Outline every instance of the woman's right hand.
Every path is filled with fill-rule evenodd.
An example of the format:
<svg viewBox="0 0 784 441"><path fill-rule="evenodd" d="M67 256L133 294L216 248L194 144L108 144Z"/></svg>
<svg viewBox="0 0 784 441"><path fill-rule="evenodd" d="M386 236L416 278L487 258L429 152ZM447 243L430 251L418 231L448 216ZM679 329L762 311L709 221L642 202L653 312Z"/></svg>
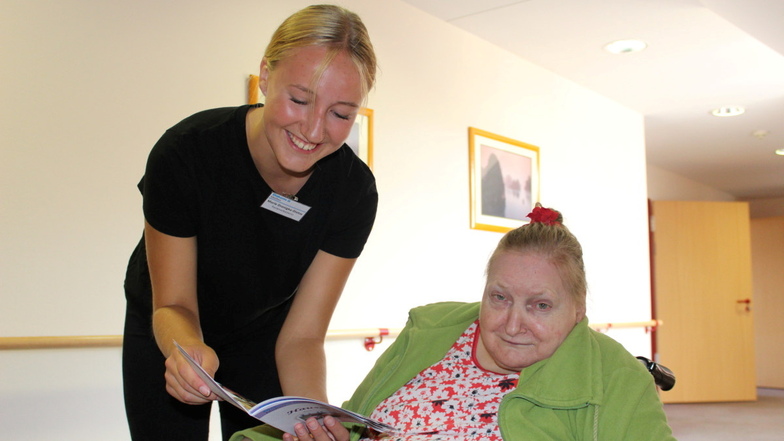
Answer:
<svg viewBox="0 0 784 441"><path fill-rule="evenodd" d="M207 373L214 376L219 364L217 356L213 350L202 342L197 295L197 237L177 237L164 234L145 221L145 238L152 289L153 313L153 329L158 346L166 358L165 365L166 390L173 397L186 404L201 404L217 399L185 359L173 345L174 340L180 343L187 353L202 366Z"/></svg>
<svg viewBox="0 0 784 441"><path fill-rule="evenodd" d="M218 399L218 396L211 391L208 386L197 374L188 362L178 350L173 350L165 362L166 370L165 375L167 392L178 400L186 404L203 404ZM182 346L196 362L197 361L208 374L213 377L219 365L218 357L211 347L204 345Z"/></svg>

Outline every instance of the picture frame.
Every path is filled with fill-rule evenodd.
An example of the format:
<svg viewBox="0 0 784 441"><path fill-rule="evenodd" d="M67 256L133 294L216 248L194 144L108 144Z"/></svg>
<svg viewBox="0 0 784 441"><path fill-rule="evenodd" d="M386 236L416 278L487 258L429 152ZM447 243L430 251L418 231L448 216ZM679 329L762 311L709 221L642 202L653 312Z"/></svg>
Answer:
<svg viewBox="0 0 784 441"><path fill-rule="evenodd" d="M505 232L529 222L527 217L540 197L539 178L539 147L469 126L469 134L470 228L498 232Z"/></svg>
<svg viewBox="0 0 784 441"><path fill-rule="evenodd" d="M354 152L358 157L366 163L371 170L373 170L373 133L374 113L373 109L361 107L359 110L349 135L345 142Z"/></svg>
<svg viewBox="0 0 784 441"><path fill-rule="evenodd" d="M247 104L253 105L259 103L259 96L260 92L259 85L259 75L249 74L247 81Z"/></svg>
<svg viewBox="0 0 784 441"><path fill-rule="evenodd" d="M374 114L373 109L362 107L359 110L349 135L345 142L363 162L365 162L373 170L373 136ZM251 74L248 78L247 83L247 104L255 104L259 103L259 76Z"/></svg>

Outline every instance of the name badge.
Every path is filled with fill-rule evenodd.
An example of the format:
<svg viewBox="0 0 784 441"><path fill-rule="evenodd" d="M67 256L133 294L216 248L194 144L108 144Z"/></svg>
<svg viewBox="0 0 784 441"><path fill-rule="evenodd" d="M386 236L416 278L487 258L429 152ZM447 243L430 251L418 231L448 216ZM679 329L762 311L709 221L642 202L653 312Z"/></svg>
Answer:
<svg viewBox="0 0 784 441"><path fill-rule="evenodd" d="M288 198L279 194L272 192L260 207L296 221L300 221L303 216L308 212L311 207Z"/></svg>

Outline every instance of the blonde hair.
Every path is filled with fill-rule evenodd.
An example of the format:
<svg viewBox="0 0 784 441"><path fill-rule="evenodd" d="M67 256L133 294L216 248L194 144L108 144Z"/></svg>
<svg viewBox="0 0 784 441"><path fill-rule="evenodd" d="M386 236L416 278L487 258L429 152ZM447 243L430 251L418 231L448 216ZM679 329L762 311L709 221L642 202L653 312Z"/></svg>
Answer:
<svg viewBox="0 0 784 441"><path fill-rule="evenodd" d="M584 309L586 304L587 285L582 248L578 240L563 223L563 218L560 212L553 210L558 215L554 222L549 223L533 221L506 233L502 238L488 261L486 273L488 273L499 255L506 252L532 252L540 255L551 263L557 268L566 288L580 306Z"/></svg>
<svg viewBox="0 0 784 441"><path fill-rule="evenodd" d="M333 5L312 5L301 10L288 17L278 28L273 35L265 51L264 57L270 70L274 70L277 63L288 56L292 50L308 46L323 46L329 50L316 75L315 82L339 52L344 51L349 55L360 75L362 96L365 98L375 83L377 66L376 57L366 28L358 15L344 8Z"/></svg>

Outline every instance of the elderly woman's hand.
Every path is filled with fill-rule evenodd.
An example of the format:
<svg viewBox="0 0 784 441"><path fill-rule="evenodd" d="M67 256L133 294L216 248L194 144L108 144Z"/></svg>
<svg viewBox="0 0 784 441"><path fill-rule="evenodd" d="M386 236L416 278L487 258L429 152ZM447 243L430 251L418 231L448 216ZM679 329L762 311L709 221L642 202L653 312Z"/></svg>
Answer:
<svg viewBox="0 0 784 441"><path fill-rule="evenodd" d="M298 424L295 426L296 438L290 434L286 433L283 436L283 441L291 441L312 439L315 441L349 441L349 433L347 429L334 418L329 415L323 418L324 427L314 418L310 418L303 424Z"/></svg>

